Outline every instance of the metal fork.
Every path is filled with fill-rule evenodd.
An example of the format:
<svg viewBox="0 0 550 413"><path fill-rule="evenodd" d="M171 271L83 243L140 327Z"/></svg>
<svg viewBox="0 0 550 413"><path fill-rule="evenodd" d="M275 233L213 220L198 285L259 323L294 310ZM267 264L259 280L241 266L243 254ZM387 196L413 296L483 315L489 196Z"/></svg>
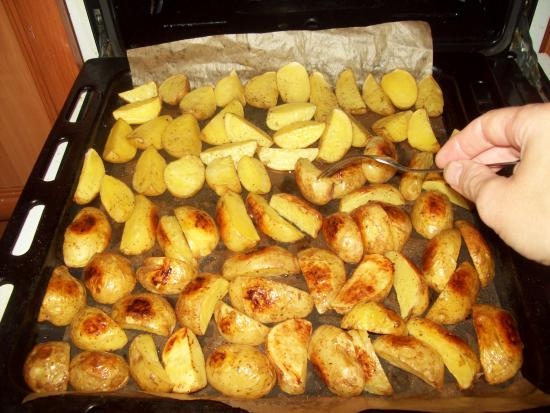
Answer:
<svg viewBox="0 0 550 413"><path fill-rule="evenodd" d="M367 160L373 160L377 162L391 166L402 172L425 173L431 172L442 173L443 169L435 167L429 168L412 168L401 164L393 158L387 156L371 155L355 155L343 159L335 163L328 167L320 174L319 178L331 176L338 171L349 165L363 162ZM499 168L517 164L519 160L514 161L487 164L485 166Z"/></svg>

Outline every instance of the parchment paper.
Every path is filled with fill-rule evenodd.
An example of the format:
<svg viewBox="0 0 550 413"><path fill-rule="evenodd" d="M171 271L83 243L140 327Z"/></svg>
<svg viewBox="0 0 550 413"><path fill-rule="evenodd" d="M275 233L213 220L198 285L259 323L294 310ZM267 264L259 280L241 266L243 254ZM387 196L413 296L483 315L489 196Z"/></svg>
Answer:
<svg viewBox="0 0 550 413"><path fill-rule="evenodd" d="M318 70L333 82L341 70L349 66L359 78L370 72L377 76L396 68L408 69L418 79L432 72L433 50L430 26L421 20L380 24L371 26L313 31L288 31L264 33L232 34L201 37L128 50L127 54L131 69L132 81L135 86L154 80L158 84L170 75L181 72L189 77L192 87L214 83L235 69L242 81L268 70L274 70L291 61L301 62L309 71Z"/></svg>

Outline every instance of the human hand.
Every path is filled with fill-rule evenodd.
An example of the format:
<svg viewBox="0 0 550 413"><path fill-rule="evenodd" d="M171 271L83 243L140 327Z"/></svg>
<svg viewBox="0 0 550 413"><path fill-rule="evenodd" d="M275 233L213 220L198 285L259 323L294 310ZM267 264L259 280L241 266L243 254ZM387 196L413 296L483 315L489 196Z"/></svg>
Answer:
<svg viewBox="0 0 550 413"><path fill-rule="evenodd" d="M444 177L453 188L474 202L481 219L499 235L507 244L526 257L550 266L550 103L545 103L499 109L488 112L472 122L446 142L436 156L435 161L439 167L445 168ZM484 165L488 163L511 161L521 159L510 177L497 176L496 171Z"/></svg>

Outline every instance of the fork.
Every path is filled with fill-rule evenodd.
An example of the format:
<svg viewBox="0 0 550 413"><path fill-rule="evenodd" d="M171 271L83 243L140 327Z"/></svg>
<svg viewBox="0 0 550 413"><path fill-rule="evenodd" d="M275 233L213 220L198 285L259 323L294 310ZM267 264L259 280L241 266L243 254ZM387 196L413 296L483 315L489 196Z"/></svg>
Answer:
<svg viewBox="0 0 550 413"><path fill-rule="evenodd" d="M393 167L399 171L403 172L422 173L434 172L437 173L442 173L443 169L435 167L429 168L412 168L404 165L392 158L387 156L373 155L366 155L356 155L345 158L335 163L323 170L319 177L319 178L331 176L346 166L357 163L363 162L367 160L373 160L379 163L385 164ZM519 163L519 159L514 161L485 164L489 167L499 168Z"/></svg>

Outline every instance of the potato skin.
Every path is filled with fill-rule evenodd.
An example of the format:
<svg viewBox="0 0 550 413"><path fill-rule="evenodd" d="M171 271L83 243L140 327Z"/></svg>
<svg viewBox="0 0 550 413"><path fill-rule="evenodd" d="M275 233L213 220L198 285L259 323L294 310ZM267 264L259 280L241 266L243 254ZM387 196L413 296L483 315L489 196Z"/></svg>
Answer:
<svg viewBox="0 0 550 413"><path fill-rule="evenodd" d="M242 253L236 253L228 257L224 262L222 268L222 274L225 279L232 280L240 276L245 276L249 275L258 276L274 276L298 274L300 270L296 256L288 250L276 245L261 247L250 252Z"/></svg>
<svg viewBox="0 0 550 413"><path fill-rule="evenodd" d="M142 266L136 270L136 277L139 283L147 290L154 293L165 295L177 294L181 292L185 287L197 274L197 267L196 263L167 257L148 257L143 262Z"/></svg>
<svg viewBox="0 0 550 413"><path fill-rule="evenodd" d="M100 392L115 391L120 389L125 386L129 379L129 367L123 357L117 354L107 352L95 351L84 351L75 356L71 361L70 365L69 380L71 386L77 391L92 392Z"/></svg>
<svg viewBox="0 0 550 413"><path fill-rule="evenodd" d="M441 292L449 280L456 268L462 242L460 232L455 228L443 230L430 239L427 244L422 256L422 269L426 283L437 292Z"/></svg>
<svg viewBox="0 0 550 413"><path fill-rule="evenodd" d="M373 160L367 160L361 163L362 169L367 181L371 183L384 183L390 180L394 176L396 172L395 168L391 167L392 166L382 164ZM397 160L397 150L394 143L386 139L379 136L373 136L367 143L363 152L366 155L374 155L387 156L396 160Z"/></svg>
<svg viewBox="0 0 550 413"><path fill-rule="evenodd" d="M220 300L216 304L213 315L218 331L226 341L237 344L246 344L254 346L262 344L270 329L266 326Z"/></svg>
<svg viewBox="0 0 550 413"><path fill-rule="evenodd" d="M454 225L459 231L467 247L470 256L479 276L480 282L482 287L486 287L493 279L495 275L495 265L494 256L491 248L479 230L470 222L463 220L457 220Z"/></svg>
<svg viewBox="0 0 550 413"><path fill-rule="evenodd" d="M447 196L437 191L424 191L418 196L413 205L411 212L411 220L414 228L423 238L431 239L438 233L453 226L454 216L452 206Z"/></svg>
<svg viewBox="0 0 550 413"><path fill-rule="evenodd" d="M110 351L119 349L125 346L128 340L125 332L113 319L102 310L94 307L86 306L81 309L74 318L70 326L69 335L74 345L83 350L94 351Z"/></svg>
<svg viewBox="0 0 550 413"><path fill-rule="evenodd" d="M135 287L136 281L130 261L125 257L118 253L104 252L95 255L83 270L83 276L85 285L96 302L103 304L112 304L124 296L130 293Z"/></svg>
<svg viewBox="0 0 550 413"><path fill-rule="evenodd" d="M42 343L36 344L26 358L23 367L23 374L25 381L32 391L37 392L61 392L67 390L69 379L70 343L59 341L51 341Z"/></svg>
<svg viewBox="0 0 550 413"><path fill-rule="evenodd" d="M322 224L321 231L325 241L330 249L337 254L340 259L347 263L353 264L357 263L363 258L364 248L359 228L352 217L348 213L342 212L335 212L325 217Z"/></svg>

